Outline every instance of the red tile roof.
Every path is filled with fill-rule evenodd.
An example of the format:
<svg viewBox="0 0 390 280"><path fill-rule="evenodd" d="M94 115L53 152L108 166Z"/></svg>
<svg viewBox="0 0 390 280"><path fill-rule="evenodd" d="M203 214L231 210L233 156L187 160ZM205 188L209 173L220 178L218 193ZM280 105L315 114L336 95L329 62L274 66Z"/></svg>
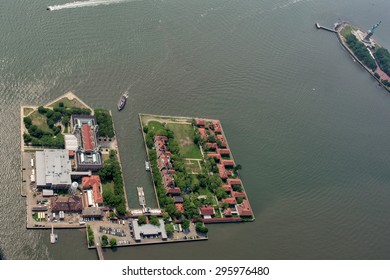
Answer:
<svg viewBox="0 0 390 280"><path fill-rule="evenodd" d="M51 204L52 212L64 211L67 212L81 212L83 208L82 200L80 196L65 197L61 196L56 196L58 197L52 197L51 200Z"/></svg>
<svg viewBox="0 0 390 280"><path fill-rule="evenodd" d="M221 164L217 164L218 169L220 178L223 179L227 179L228 177L225 167Z"/></svg>
<svg viewBox="0 0 390 280"><path fill-rule="evenodd" d="M81 130L82 134L83 148L87 151L93 150L94 149L94 145L92 136L91 131L91 127L87 124L83 124Z"/></svg>
<svg viewBox="0 0 390 280"><path fill-rule="evenodd" d="M217 153L221 154L222 155L230 155L230 149L217 149Z"/></svg>
<svg viewBox="0 0 390 280"><path fill-rule="evenodd" d="M223 188L228 192L232 192L232 187L229 185L223 185Z"/></svg>
<svg viewBox="0 0 390 280"><path fill-rule="evenodd" d="M202 206L200 209L201 215L214 215L215 213L215 211L213 207L208 205L206 206Z"/></svg>
<svg viewBox="0 0 390 280"><path fill-rule="evenodd" d="M228 198L222 199L222 203L228 203L230 205L236 205L237 203L236 199L234 197L230 197Z"/></svg>
<svg viewBox="0 0 390 280"><path fill-rule="evenodd" d="M218 148L218 147L217 143L214 143L208 142L204 144L209 147L209 148L214 150Z"/></svg>
<svg viewBox="0 0 390 280"><path fill-rule="evenodd" d="M213 120L212 123L214 127L214 131L220 133L222 132L221 126L219 121L217 120Z"/></svg>
<svg viewBox="0 0 390 280"><path fill-rule="evenodd" d="M181 194L181 192L180 188L176 187L170 187L166 188L166 190L167 194L171 194L176 195Z"/></svg>
<svg viewBox="0 0 390 280"><path fill-rule="evenodd" d="M223 160L221 161L224 166L234 166L235 165L234 160Z"/></svg>
<svg viewBox="0 0 390 280"><path fill-rule="evenodd" d="M164 174L162 177L164 186L167 188L170 187L174 187L174 181L172 176L167 174Z"/></svg>
<svg viewBox="0 0 390 280"><path fill-rule="evenodd" d="M181 212L182 213L184 213L184 208L182 203L177 203L179 204L175 204L177 210Z"/></svg>
<svg viewBox="0 0 390 280"><path fill-rule="evenodd" d="M224 135L217 135L217 137L221 142L222 146L221 144L221 147L226 148L226 141L224 137L222 136Z"/></svg>
<svg viewBox="0 0 390 280"><path fill-rule="evenodd" d="M253 213L250 205L248 200L244 200L241 205L238 205L237 208L240 216L253 216Z"/></svg>
<svg viewBox="0 0 390 280"><path fill-rule="evenodd" d="M229 208L225 209L224 212L225 216L229 217L232 216L231 209Z"/></svg>
<svg viewBox="0 0 390 280"><path fill-rule="evenodd" d="M232 196L237 198L238 197L246 197L246 194L243 192L237 192L233 191Z"/></svg>
<svg viewBox="0 0 390 280"><path fill-rule="evenodd" d="M99 176L95 175L88 177L87 176L82 178L82 181L83 189L93 188L94 201L99 204L103 204L103 200L101 192L101 181Z"/></svg>
<svg viewBox="0 0 390 280"><path fill-rule="evenodd" d="M196 125L199 126L205 126L205 120L203 119L196 119Z"/></svg>
<svg viewBox="0 0 390 280"><path fill-rule="evenodd" d="M205 139L209 138L208 137L205 131L205 128L199 128L199 133L201 137L201 138Z"/></svg>
<svg viewBox="0 0 390 280"><path fill-rule="evenodd" d="M238 179L228 179L227 182L228 184L233 185L242 185L241 180L237 178Z"/></svg>
<svg viewBox="0 0 390 280"><path fill-rule="evenodd" d="M210 153L206 155L213 158L218 162L222 161L221 160L221 156L219 154L215 153Z"/></svg>

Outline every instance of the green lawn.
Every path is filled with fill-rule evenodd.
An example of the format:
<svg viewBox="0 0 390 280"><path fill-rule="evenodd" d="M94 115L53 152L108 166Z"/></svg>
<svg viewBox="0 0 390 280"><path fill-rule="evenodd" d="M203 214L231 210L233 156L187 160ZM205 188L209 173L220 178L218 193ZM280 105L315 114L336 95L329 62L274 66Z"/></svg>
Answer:
<svg viewBox="0 0 390 280"><path fill-rule="evenodd" d="M35 110L32 108L23 108L23 115L26 116L33 111Z"/></svg>
<svg viewBox="0 0 390 280"><path fill-rule="evenodd" d="M165 130L165 129L162 123L157 121L149 121L147 125L149 129L149 131L153 131L151 132L155 133L160 130Z"/></svg>
<svg viewBox="0 0 390 280"><path fill-rule="evenodd" d="M349 26L344 27L340 32L343 37L346 37L349 33L350 35L352 31L352 27L348 25Z"/></svg>
<svg viewBox="0 0 390 280"><path fill-rule="evenodd" d="M47 124L47 118L46 116L41 114L37 111L34 111L30 116L32 120L32 124L37 126L39 128L46 132L53 132L49 127Z"/></svg>
<svg viewBox="0 0 390 280"><path fill-rule="evenodd" d="M197 161L193 160L186 160L185 163L186 166L188 171L190 172L197 173L201 173L201 170Z"/></svg>
<svg viewBox="0 0 390 280"><path fill-rule="evenodd" d="M110 182L102 183L102 191L104 192L106 190L112 190L110 191L114 192L114 185L113 181Z"/></svg>
<svg viewBox="0 0 390 280"><path fill-rule="evenodd" d="M193 139L194 141L194 131L192 125L188 124L187 124L168 123L167 127L173 131L175 139L179 145L180 151L183 157L186 158L192 158L201 159L202 157L200 150L198 146L194 144Z"/></svg>
<svg viewBox="0 0 390 280"><path fill-rule="evenodd" d="M71 100L66 97L63 98L55 102L48 105L48 107L56 107L61 102L63 102L65 107L70 107L68 108L75 107L82 108L86 108L83 104L76 99L73 99Z"/></svg>

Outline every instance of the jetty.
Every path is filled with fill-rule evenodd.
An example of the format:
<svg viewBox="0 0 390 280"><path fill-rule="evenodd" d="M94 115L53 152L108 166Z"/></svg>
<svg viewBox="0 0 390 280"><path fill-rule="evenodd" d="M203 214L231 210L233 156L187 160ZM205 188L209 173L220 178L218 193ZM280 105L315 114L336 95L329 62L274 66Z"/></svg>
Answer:
<svg viewBox="0 0 390 280"><path fill-rule="evenodd" d="M337 33L338 32L334 29L322 26L317 22L318 23L315 23L316 28L318 29L322 29L333 33Z"/></svg>
<svg viewBox="0 0 390 280"><path fill-rule="evenodd" d="M96 244L96 248L99 260L104 260L104 257L102 248L100 244Z"/></svg>
<svg viewBox="0 0 390 280"><path fill-rule="evenodd" d="M50 237L50 242L51 244L55 244L58 237L55 233L54 235L54 229L53 225L52 225Z"/></svg>

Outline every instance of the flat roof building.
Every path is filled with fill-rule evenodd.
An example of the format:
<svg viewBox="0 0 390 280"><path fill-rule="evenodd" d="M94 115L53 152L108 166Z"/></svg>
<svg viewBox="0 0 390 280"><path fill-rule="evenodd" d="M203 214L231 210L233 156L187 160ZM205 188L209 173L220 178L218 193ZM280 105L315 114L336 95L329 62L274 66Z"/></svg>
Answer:
<svg viewBox="0 0 390 280"><path fill-rule="evenodd" d="M71 164L69 159L68 150L64 149L44 149L46 150L36 152L36 178L37 186L42 188L61 189L66 189L70 187L71 183Z"/></svg>
<svg viewBox="0 0 390 280"><path fill-rule="evenodd" d="M163 219L159 219L160 224L161 225L157 226L151 224L147 224L140 226L138 224L138 219L134 219L132 220L132 224L134 235L134 237L137 242L140 242L143 238L148 237L154 236L155 237L160 237L164 240L168 239L167 238L167 234L165 230L165 225Z"/></svg>

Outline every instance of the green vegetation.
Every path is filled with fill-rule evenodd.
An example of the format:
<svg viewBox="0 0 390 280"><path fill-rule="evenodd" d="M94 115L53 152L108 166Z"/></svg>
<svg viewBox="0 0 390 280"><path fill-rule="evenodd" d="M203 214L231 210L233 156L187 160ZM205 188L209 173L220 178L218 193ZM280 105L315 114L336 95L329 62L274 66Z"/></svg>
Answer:
<svg viewBox="0 0 390 280"><path fill-rule="evenodd" d="M167 224L166 223L165 228L167 235L169 235L169 236L173 234L174 230L174 228L172 224Z"/></svg>
<svg viewBox="0 0 390 280"><path fill-rule="evenodd" d="M341 33L342 36L345 37L351 34L352 34L352 26L347 25L347 26L342 29L340 33Z"/></svg>
<svg viewBox="0 0 390 280"><path fill-rule="evenodd" d="M117 240L115 238L111 238L110 241L110 246L113 247L117 245Z"/></svg>
<svg viewBox="0 0 390 280"><path fill-rule="evenodd" d="M35 110L32 108L23 108L23 115L26 116L33 111Z"/></svg>
<svg viewBox="0 0 390 280"><path fill-rule="evenodd" d="M89 246L93 246L94 244L94 235L92 230L90 226L91 225L87 225L87 226L88 242Z"/></svg>
<svg viewBox="0 0 390 280"><path fill-rule="evenodd" d="M49 107L68 107L70 108L75 107L82 108L86 108L79 100L75 98L76 99L70 99L66 97L65 97L58 100L56 102L49 104L48 108Z"/></svg>
<svg viewBox="0 0 390 280"><path fill-rule="evenodd" d="M147 221L146 216L139 216L138 218L138 222L137 220L139 226L141 226L145 224L146 224Z"/></svg>
<svg viewBox="0 0 390 280"><path fill-rule="evenodd" d="M126 205L123 187L123 181L122 174L119 162L117 158L116 150L110 150L109 159L104 161L104 166L98 173L103 183L103 199L106 205L109 205L115 207L119 215L123 215L126 214ZM106 186L111 186L113 183L113 190Z"/></svg>
<svg viewBox="0 0 390 280"><path fill-rule="evenodd" d="M201 159L202 155L200 151L199 146L194 143L194 129L192 125L188 124L182 124L170 123L165 126L169 129L174 133L175 137L175 139L179 139L178 141L180 152L181 155L185 158L192 158Z"/></svg>
<svg viewBox="0 0 390 280"><path fill-rule="evenodd" d="M377 67L375 61L368 51L366 46L361 42L360 42L352 33L345 36L346 42L348 46L353 52L358 59L365 65L373 71L375 71Z"/></svg>
<svg viewBox="0 0 390 280"><path fill-rule="evenodd" d="M38 222L39 222L38 213L33 213L35 214L32 214L33 219Z"/></svg>
<svg viewBox="0 0 390 280"><path fill-rule="evenodd" d="M203 223L199 222L197 223L196 224L196 231L200 233L206 234L208 231L208 229Z"/></svg>
<svg viewBox="0 0 390 280"><path fill-rule="evenodd" d="M182 227L184 230L189 229L190 225L190 221L188 219L184 219L182 222Z"/></svg>
<svg viewBox="0 0 390 280"><path fill-rule="evenodd" d="M157 226L161 225L160 224L159 220L157 216L150 216L149 220L150 222L150 224Z"/></svg>
<svg viewBox="0 0 390 280"><path fill-rule="evenodd" d="M108 110L100 109L96 109L95 111L95 115L97 122L99 126L98 132L98 136L102 137L106 137L110 138L114 137L114 134L113 123L111 115Z"/></svg>
<svg viewBox="0 0 390 280"><path fill-rule="evenodd" d="M90 110L85 108L71 107L66 107L63 103L59 102L58 105L54 106L53 110L42 106L38 107L37 111L32 113L23 119L25 127L28 131L28 136L25 132L24 139L26 145L39 146L54 148L64 148L65 144L64 137L61 133L61 123L67 131L71 114L91 114Z"/></svg>
<svg viewBox="0 0 390 280"><path fill-rule="evenodd" d="M381 48L378 48L374 54L375 57L378 63L380 68L388 75L390 76L390 54L388 50L384 48L380 47Z"/></svg>
<svg viewBox="0 0 390 280"><path fill-rule="evenodd" d="M108 244L108 239L107 235L103 235L102 238L102 246L107 246Z"/></svg>

